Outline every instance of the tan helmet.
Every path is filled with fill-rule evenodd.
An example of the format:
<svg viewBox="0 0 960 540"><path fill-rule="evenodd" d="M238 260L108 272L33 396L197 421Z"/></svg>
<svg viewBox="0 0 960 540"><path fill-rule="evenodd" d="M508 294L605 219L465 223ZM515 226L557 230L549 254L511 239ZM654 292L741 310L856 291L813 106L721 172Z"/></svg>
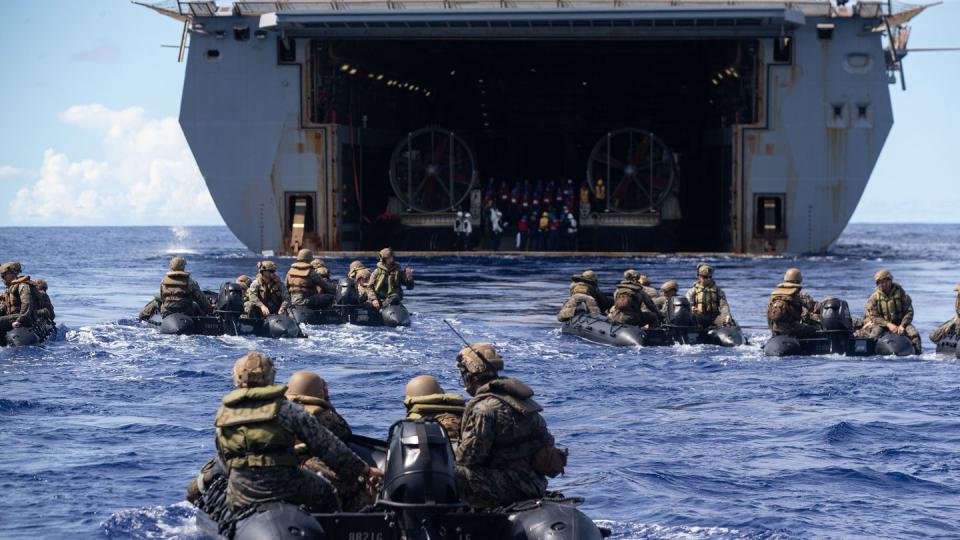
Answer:
<svg viewBox="0 0 960 540"><path fill-rule="evenodd" d="M445 393L435 377L428 375L420 375L410 380L405 387L405 398L418 397Z"/></svg>
<svg viewBox="0 0 960 540"><path fill-rule="evenodd" d="M786 271L784 278L784 282L799 284L803 283L802 282L802 275L800 270L796 268L791 268Z"/></svg>
<svg viewBox="0 0 960 540"><path fill-rule="evenodd" d="M629 269L624 272L623 277L624 280L633 282L637 281L640 275L637 271L632 269Z"/></svg>
<svg viewBox="0 0 960 540"><path fill-rule="evenodd" d="M267 356L258 352L250 351L235 362L233 369L233 382L235 387L240 388L247 388L273 385L275 377L275 370L271 359Z"/></svg>
<svg viewBox="0 0 960 540"><path fill-rule="evenodd" d="M174 256L169 263L169 267L171 271L184 271L186 267L186 261L184 257L178 256Z"/></svg>
<svg viewBox="0 0 960 540"><path fill-rule="evenodd" d="M388 247L381 249L379 252L379 256L381 260L385 259L394 255L393 250L389 247Z"/></svg>
<svg viewBox="0 0 960 540"><path fill-rule="evenodd" d="M366 268L361 268L356 272L355 276L356 281L363 280L369 280L372 274L370 270Z"/></svg>
<svg viewBox="0 0 960 540"><path fill-rule="evenodd" d="M240 285L245 289L249 288L252 282L252 278L246 275L241 275L236 278L236 283Z"/></svg>
<svg viewBox="0 0 960 540"><path fill-rule="evenodd" d="M669 280L661 285L660 290L662 291L666 291L670 290L677 291L679 290L679 286L677 282L673 280Z"/></svg>
<svg viewBox="0 0 960 540"><path fill-rule="evenodd" d="M354 272L354 271L364 267L364 265L362 261L358 260L353 260L350 264L348 268L348 272Z"/></svg>
<svg viewBox="0 0 960 540"><path fill-rule="evenodd" d="M265 260L258 262L257 266L259 272L269 271L272 272L276 272L277 268L276 263L269 260Z"/></svg>
<svg viewBox="0 0 960 540"><path fill-rule="evenodd" d="M493 375L504 368L504 362L501 356L497 352L493 345L488 343L476 343L464 348L458 353L457 361L462 370L470 374L476 375L484 373L489 373Z"/></svg>
<svg viewBox="0 0 960 540"><path fill-rule="evenodd" d="M21 264L18 262L7 262L0 265L0 275L11 273L15 274L19 274L22 270Z"/></svg>
<svg viewBox="0 0 960 540"><path fill-rule="evenodd" d="M709 265L701 263L697 268L697 276L712 277L713 273L713 268Z"/></svg>
<svg viewBox="0 0 960 540"><path fill-rule="evenodd" d="M328 388L325 380L314 372L308 371L296 371L290 378L287 384L287 390L286 394L288 398L299 396L306 396L323 399L329 401L329 397Z"/></svg>
<svg viewBox="0 0 960 540"><path fill-rule="evenodd" d="M648 286L652 283L651 282L650 278L646 275L640 274L638 278L638 282L642 285L644 286Z"/></svg>
<svg viewBox="0 0 960 540"><path fill-rule="evenodd" d="M314 258L311 262L311 266L315 269L326 268L326 264L325 263L322 259L318 258Z"/></svg>
<svg viewBox="0 0 960 540"><path fill-rule="evenodd" d="M879 283L881 280L888 279L893 279L892 273L886 269L882 269L875 274L874 279L875 283Z"/></svg>
<svg viewBox="0 0 960 540"><path fill-rule="evenodd" d="M329 278L330 274L330 269L325 266L318 266L320 267L315 267L316 272L322 277L327 278Z"/></svg>
<svg viewBox="0 0 960 540"><path fill-rule="evenodd" d="M44 291L44 292L48 290L48 285L46 281L43 279L39 278L34 280L36 286L39 290Z"/></svg>
<svg viewBox="0 0 960 540"><path fill-rule="evenodd" d="M597 276L595 272L591 270L586 270L579 276L584 280L595 283L597 282Z"/></svg>
<svg viewBox="0 0 960 540"><path fill-rule="evenodd" d="M299 250L295 259L299 262L310 262L314 259L313 250L306 248Z"/></svg>

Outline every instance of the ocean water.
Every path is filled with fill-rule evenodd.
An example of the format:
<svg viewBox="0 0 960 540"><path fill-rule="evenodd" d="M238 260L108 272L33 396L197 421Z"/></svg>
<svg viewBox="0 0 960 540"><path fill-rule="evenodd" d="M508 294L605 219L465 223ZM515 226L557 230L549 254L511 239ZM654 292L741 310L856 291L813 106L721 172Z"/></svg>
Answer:
<svg viewBox="0 0 960 540"><path fill-rule="evenodd" d="M960 276L960 225L851 225L829 255L795 259L711 258L717 278L754 345L733 349L683 346L639 349L612 349L560 334L554 317L573 273L593 268L608 290L625 268L636 268L660 281L693 282L695 258L463 258L401 259L416 268L417 287L407 295L414 322L410 328L307 327L308 339L279 341L229 337L165 337L136 321L136 313L156 290L171 254L184 254L195 277L205 288L254 270L256 258L222 228L0 229L0 258L21 260L28 274L48 279L61 327L59 340L41 347L0 350L0 538L199 538L192 509L182 501L187 482L214 451L212 419L220 397L230 389L230 366L239 355L254 348L275 357L280 381L298 369L314 369L328 380L334 404L360 434L383 437L388 426L403 415L403 386L409 378L425 372L437 376L447 391L461 390L453 358L460 346L441 321L448 317L470 340L494 342L503 352L509 374L533 386L559 444L571 449L567 475L550 483L568 494L587 497L585 512L613 530L616 538L960 538L960 361L936 355L930 342L918 359L763 358L760 347L766 298L789 265L802 268L810 294L844 296L858 314L872 289L872 274L888 267L914 298L917 325L924 336L952 314L954 286ZM328 260L334 273L342 276L349 260ZM283 271L292 259L279 259Z"/></svg>

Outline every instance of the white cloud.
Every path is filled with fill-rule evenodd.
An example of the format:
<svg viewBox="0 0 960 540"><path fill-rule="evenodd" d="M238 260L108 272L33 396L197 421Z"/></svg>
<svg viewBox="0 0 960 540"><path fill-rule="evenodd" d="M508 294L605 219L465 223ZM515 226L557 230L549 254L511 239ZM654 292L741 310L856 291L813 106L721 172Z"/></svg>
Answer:
<svg viewBox="0 0 960 540"><path fill-rule="evenodd" d="M103 158L74 160L52 148L45 151L37 180L29 186L21 188L10 203L10 216L17 223L35 225L162 224L167 225L222 223L176 120L172 117L148 118L142 109L134 107L118 110L93 104L70 107L59 116L62 122L88 132L102 140Z"/></svg>
<svg viewBox="0 0 960 540"><path fill-rule="evenodd" d="M8 165L0 165L0 178L14 177L31 176L35 175L33 172L20 168Z"/></svg>

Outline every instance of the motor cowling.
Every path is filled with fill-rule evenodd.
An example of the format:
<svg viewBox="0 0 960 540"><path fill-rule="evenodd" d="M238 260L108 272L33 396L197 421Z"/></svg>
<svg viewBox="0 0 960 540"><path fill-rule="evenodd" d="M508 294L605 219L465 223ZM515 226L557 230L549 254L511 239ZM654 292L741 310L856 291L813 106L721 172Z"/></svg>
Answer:
<svg viewBox="0 0 960 540"><path fill-rule="evenodd" d="M669 299L667 315L667 320L669 324L676 326L693 326L692 317L692 313L689 301L686 297L680 296L675 296Z"/></svg>
<svg viewBox="0 0 960 540"><path fill-rule="evenodd" d="M397 423L391 428L389 450L387 455L383 486L383 497L385 501L397 503L431 505L439 504L446 505L454 504L459 502L456 489L455 462L451 446L445 430L439 423L427 420L404 420Z"/></svg>
<svg viewBox="0 0 960 540"><path fill-rule="evenodd" d="M244 292L242 287L238 284L231 282L224 282L220 288L216 303L216 307L217 311L232 312L242 312L244 304Z"/></svg>
<svg viewBox="0 0 960 540"><path fill-rule="evenodd" d="M852 316L851 316L848 303L844 300L837 298L826 298L821 305L821 324L823 329L829 331L843 331L852 332L853 328Z"/></svg>
<svg viewBox="0 0 960 540"><path fill-rule="evenodd" d="M335 303L341 305L355 305L359 303L355 282L354 280L347 278L343 278L338 283L335 295Z"/></svg>

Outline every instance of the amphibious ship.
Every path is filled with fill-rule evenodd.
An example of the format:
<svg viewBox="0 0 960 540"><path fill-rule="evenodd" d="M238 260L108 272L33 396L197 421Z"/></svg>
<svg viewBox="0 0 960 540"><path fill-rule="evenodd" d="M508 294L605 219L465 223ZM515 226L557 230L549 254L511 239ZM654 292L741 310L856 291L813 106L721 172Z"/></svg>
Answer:
<svg viewBox="0 0 960 540"><path fill-rule="evenodd" d="M231 231L254 252L285 254L305 246L321 251L369 250L387 245L408 250L444 249L456 210L471 211L476 227L484 211L484 188L502 182L557 180L582 188L577 249L595 251L688 251L750 253L818 253L830 248L853 214L893 123L890 89L901 77L910 19L925 8L884 1L632 0L288 0L284 1L175 1L143 5L184 22L180 53L187 61L179 122L219 211Z"/></svg>

